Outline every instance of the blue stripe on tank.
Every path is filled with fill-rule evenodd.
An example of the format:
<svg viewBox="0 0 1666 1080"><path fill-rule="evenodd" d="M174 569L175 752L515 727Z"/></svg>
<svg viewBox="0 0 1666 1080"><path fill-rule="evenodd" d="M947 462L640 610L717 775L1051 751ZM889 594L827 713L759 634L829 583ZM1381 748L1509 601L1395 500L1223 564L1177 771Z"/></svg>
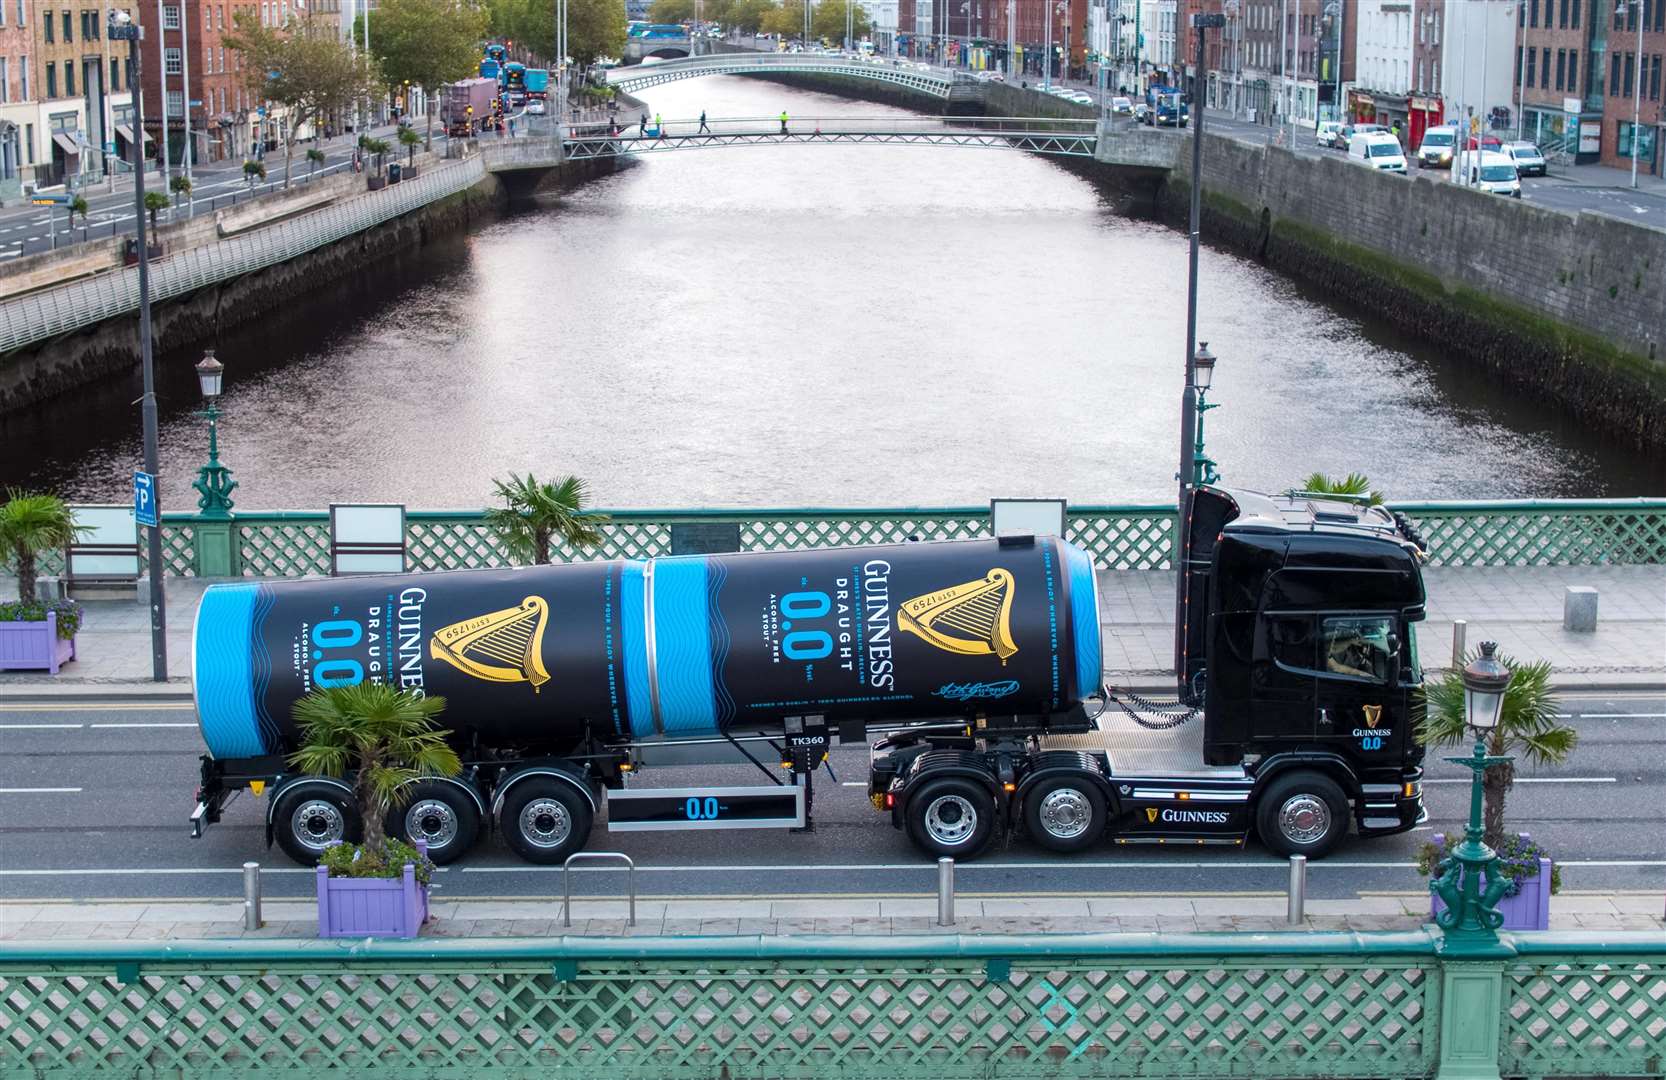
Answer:
<svg viewBox="0 0 1666 1080"><path fill-rule="evenodd" d="M708 618L707 570L705 557L655 559L653 570L653 626L658 694L662 730L669 736L717 734L713 695L710 628Z"/></svg>
<svg viewBox="0 0 1666 1080"><path fill-rule="evenodd" d="M259 633L255 617L261 586L252 584L216 584L205 590L198 610L194 634L193 681L200 729L205 744L213 758L223 759L260 756L268 751L257 720L253 684L253 643Z"/></svg>
<svg viewBox="0 0 1666 1080"><path fill-rule="evenodd" d="M631 735L635 738L647 738L654 734L649 684L646 636L647 615L645 609L644 564L638 561L627 561L623 566L621 577L621 608L624 686Z"/></svg>
<svg viewBox="0 0 1666 1080"><path fill-rule="evenodd" d="M1095 693L1103 686L1102 645L1096 575L1091 557L1075 545L1062 541L1068 574L1072 625L1076 657L1076 689L1078 700Z"/></svg>

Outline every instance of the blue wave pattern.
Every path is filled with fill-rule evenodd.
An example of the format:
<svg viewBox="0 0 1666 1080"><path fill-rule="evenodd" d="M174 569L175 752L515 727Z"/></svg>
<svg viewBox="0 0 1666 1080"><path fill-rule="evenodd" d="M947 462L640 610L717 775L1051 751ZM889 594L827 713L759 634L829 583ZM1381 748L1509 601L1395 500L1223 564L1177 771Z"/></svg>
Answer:
<svg viewBox="0 0 1666 1080"><path fill-rule="evenodd" d="M217 758L255 757L266 753L268 746L256 717L253 640L258 633L257 610L261 585L236 583L210 586L203 595L196 624L193 681L201 735L211 755Z"/></svg>
<svg viewBox="0 0 1666 1080"><path fill-rule="evenodd" d="M631 735L636 738L650 738L654 732L647 659L646 632L647 619L644 577L644 562L630 561L623 564L621 576L620 608L623 631L623 664L627 711Z"/></svg>
<svg viewBox="0 0 1666 1080"><path fill-rule="evenodd" d="M707 564L707 588L706 597L708 625L711 638L711 676L714 694L715 721L719 730L727 730L737 714L736 704L726 685L723 675L731 645L731 636L726 622L722 616L719 600L723 586L729 574L722 559L708 559Z"/></svg>
<svg viewBox="0 0 1666 1080"><path fill-rule="evenodd" d="M1097 581L1092 560L1083 550L1072 544L1060 541L1065 555L1076 660L1076 698L1080 699L1096 692L1103 685L1102 646Z"/></svg>
<svg viewBox="0 0 1666 1080"><path fill-rule="evenodd" d="M705 609L707 597L707 559L701 556L656 559L653 568L653 618L658 696L663 731L667 736L717 734L712 675L712 654L709 615Z"/></svg>

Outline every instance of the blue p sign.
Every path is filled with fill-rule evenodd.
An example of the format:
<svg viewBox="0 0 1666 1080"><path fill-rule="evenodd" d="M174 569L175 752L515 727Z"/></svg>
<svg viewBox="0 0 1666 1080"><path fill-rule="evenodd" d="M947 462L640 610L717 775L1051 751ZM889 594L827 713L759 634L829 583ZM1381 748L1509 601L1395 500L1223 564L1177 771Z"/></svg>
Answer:
<svg viewBox="0 0 1666 1080"><path fill-rule="evenodd" d="M158 526L158 509L157 505L155 475L142 471L136 470L133 475L133 503L136 522L140 525L154 528Z"/></svg>

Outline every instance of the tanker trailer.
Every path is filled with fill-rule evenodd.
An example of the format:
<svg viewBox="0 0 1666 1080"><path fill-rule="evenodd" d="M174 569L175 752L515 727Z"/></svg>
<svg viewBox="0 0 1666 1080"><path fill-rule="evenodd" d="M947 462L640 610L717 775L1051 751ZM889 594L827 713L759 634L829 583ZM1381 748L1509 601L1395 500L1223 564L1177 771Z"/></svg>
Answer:
<svg viewBox="0 0 1666 1080"><path fill-rule="evenodd" d="M1026 537L553 565L513 569L220 584L205 590L194 629L194 685L205 754L192 833L217 820L228 796L244 787L267 796L267 838L307 865L331 842L354 839L360 827L348 784L334 778L297 775L286 762L298 743L291 706L312 689L373 680L448 700L440 721L466 766L458 778L421 780L386 825L391 835L426 840L436 862L455 860L493 823L513 850L531 862L558 863L583 846L604 798L610 830L796 827L810 818L813 774L833 738L865 741L870 728L913 731L1000 791L1014 770L1011 749L1043 735L1092 730L1083 701L1101 690L1098 595L1090 558L1056 537ZM653 790L624 783L650 747L699 742L744 745L766 740L791 768L792 784ZM990 839L992 824L963 837L928 828L923 808L911 836L930 853L976 854Z"/></svg>

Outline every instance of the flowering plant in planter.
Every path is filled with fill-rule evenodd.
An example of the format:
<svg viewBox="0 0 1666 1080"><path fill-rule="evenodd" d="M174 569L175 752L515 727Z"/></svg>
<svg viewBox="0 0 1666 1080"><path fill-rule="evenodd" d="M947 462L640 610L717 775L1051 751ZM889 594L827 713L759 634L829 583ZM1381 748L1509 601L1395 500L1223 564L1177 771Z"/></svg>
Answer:
<svg viewBox="0 0 1666 1080"><path fill-rule="evenodd" d="M427 888L431 883L435 865L423 851L396 838L386 838L384 848L380 851L345 843L334 844L326 848L320 860L320 866L326 869L329 877L366 879L371 878L399 879L406 865L412 866L417 884Z"/></svg>
<svg viewBox="0 0 1666 1080"><path fill-rule="evenodd" d="M0 622L47 622L49 612L55 616L57 638L64 640L73 640L80 627L84 614L82 605L70 598L50 601L26 600L0 602Z"/></svg>
<svg viewBox="0 0 1666 1080"><path fill-rule="evenodd" d="M1518 896L1522 891L1524 882L1540 873L1542 860L1551 861L1549 892L1553 895L1561 891L1561 868L1551 860L1550 854L1526 834L1505 838L1495 849L1499 857L1498 871L1511 883L1505 894L1506 898ZM1424 843L1418 851L1417 870L1426 877L1433 875L1437 866L1446 858L1449 846L1443 837L1437 841L1433 840Z"/></svg>

